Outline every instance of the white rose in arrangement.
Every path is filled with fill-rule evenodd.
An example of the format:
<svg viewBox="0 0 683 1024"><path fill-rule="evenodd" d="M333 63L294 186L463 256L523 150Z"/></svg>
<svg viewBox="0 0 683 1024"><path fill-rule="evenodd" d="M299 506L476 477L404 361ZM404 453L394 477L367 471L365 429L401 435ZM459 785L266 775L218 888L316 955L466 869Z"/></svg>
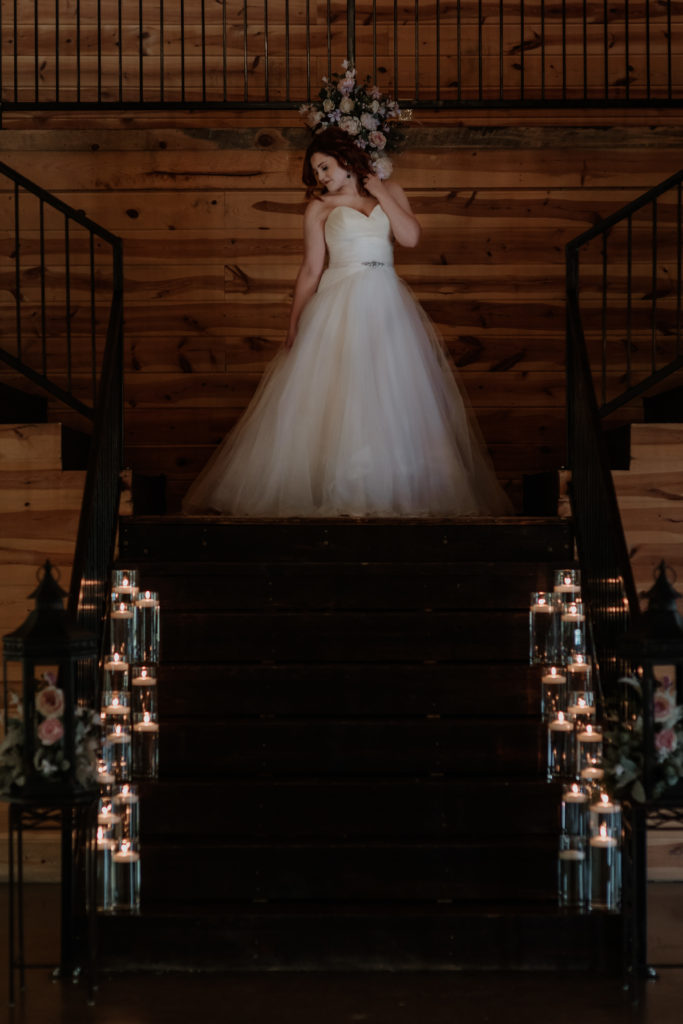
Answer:
<svg viewBox="0 0 683 1024"><path fill-rule="evenodd" d="M339 102L339 108L342 114L347 114L351 113L354 109L355 104L353 99L347 96L346 96Z"/></svg>
<svg viewBox="0 0 683 1024"><path fill-rule="evenodd" d="M379 111L380 105L377 99L373 100L370 106L371 111L374 115L375 114Z"/></svg>
<svg viewBox="0 0 683 1024"><path fill-rule="evenodd" d="M350 135L354 136L359 133L361 126L359 121L357 118L349 116L343 116L339 123L340 128Z"/></svg>
<svg viewBox="0 0 683 1024"><path fill-rule="evenodd" d="M322 120L323 116L322 111L311 110L306 117L306 122L309 127L314 127Z"/></svg>
<svg viewBox="0 0 683 1024"><path fill-rule="evenodd" d="M378 122L375 117L368 113L363 113L360 118L362 126L369 131L372 132L376 131L378 127Z"/></svg>
<svg viewBox="0 0 683 1024"><path fill-rule="evenodd" d="M391 161L387 156L383 156L372 162L372 167L375 173L381 180L385 180L391 176L393 170L393 166Z"/></svg>
<svg viewBox="0 0 683 1024"><path fill-rule="evenodd" d="M323 110L328 113L335 109L335 105L333 99L328 98L323 101Z"/></svg>

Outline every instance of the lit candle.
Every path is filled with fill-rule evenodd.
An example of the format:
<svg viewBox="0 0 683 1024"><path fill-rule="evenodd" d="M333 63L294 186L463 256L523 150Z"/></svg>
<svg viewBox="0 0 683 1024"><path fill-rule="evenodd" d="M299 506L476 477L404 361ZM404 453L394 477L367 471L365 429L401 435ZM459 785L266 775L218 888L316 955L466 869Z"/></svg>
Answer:
<svg viewBox="0 0 683 1024"><path fill-rule="evenodd" d="M99 826L103 828L110 828L119 823L121 819L119 815L114 814L111 803L103 803L98 812L97 821Z"/></svg>
<svg viewBox="0 0 683 1024"><path fill-rule="evenodd" d="M104 667L105 671L112 672L127 672L130 664L124 659L120 653L115 653L106 659L105 658Z"/></svg>
<svg viewBox="0 0 683 1024"><path fill-rule="evenodd" d="M557 667L550 667L547 673L542 676L542 683L545 685L561 685L565 683L567 678L563 673L562 675Z"/></svg>
<svg viewBox="0 0 683 1024"><path fill-rule="evenodd" d="M563 732L565 733L573 731L573 724L566 719L564 713L560 710L556 719L548 723L549 730L555 732Z"/></svg>
<svg viewBox="0 0 683 1024"><path fill-rule="evenodd" d="M139 672L139 674L133 677L132 682L133 686L154 686L157 682L156 676L150 674L147 667L142 667Z"/></svg>
<svg viewBox="0 0 683 1024"><path fill-rule="evenodd" d="M124 602L119 602L111 611L109 616L113 619L132 619L134 613L128 604Z"/></svg>
<svg viewBox="0 0 683 1024"><path fill-rule="evenodd" d="M567 622L571 623L576 622L583 622L585 619L585 614L579 610L578 603L572 602L567 606L567 610L562 613L562 622Z"/></svg>
<svg viewBox="0 0 683 1024"><path fill-rule="evenodd" d="M155 592L149 591L148 590L143 592L141 596L138 596L136 603L139 607L154 607L159 603L158 598Z"/></svg>
<svg viewBox="0 0 683 1024"><path fill-rule="evenodd" d="M607 829L607 825L602 824L597 835L592 836L590 840L590 844L592 847L603 848L613 848L618 845L618 841L615 837L608 835Z"/></svg>

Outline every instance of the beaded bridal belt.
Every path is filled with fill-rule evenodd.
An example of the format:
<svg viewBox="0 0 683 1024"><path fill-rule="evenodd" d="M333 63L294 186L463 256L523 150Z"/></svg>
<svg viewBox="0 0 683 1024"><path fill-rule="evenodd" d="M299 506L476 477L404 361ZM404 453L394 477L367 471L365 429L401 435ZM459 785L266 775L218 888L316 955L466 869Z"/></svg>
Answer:
<svg viewBox="0 0 683 1024"><path fill-rule="evenodd" d="M386 266L385 262L379 261L372 260L374 261L363 261L362 265L373 269Z"/></svg>

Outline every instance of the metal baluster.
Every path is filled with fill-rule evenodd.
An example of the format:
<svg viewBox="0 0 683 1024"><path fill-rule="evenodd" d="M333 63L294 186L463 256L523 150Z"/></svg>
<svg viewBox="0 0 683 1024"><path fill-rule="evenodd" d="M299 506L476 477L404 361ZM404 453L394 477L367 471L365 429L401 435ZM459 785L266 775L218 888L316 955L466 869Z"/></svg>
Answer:
<svg viewBox="0 0 683 1024"><path fill-rule="evenodd" d="M414 91L415 101L419 100L420 90L419 59L419 0L414 0L415 15L414 18L414 46L415 54Z"/></svg>
<svg viewBox="0 0 683 1024"><path fill-rule="evenodd" d="M268 27L268 0L263 0L264 4L264 55L265 95L266 103L269 99L269 50Z"/></svg>
<svg viewBox="0 0 683 1024"><path fill-rule="evenodd" d="M607 302L608 280L607 271L608 257L607 253L608 243L608 237L607 233L603 233L602 238L602 291L601 314L601 329L602 339L601 343L602 359L601 375L602 381L602 403L605 404L607 397L607 372L606 368L607 356Z"/></svg>
<svg viewBox="0 0 683 1024"><path fill-rule="evenodd" d="M97 100L100 104L102 100L102 17L101 6L102 0L97 0Z"/></svg>
<svg viewBox="0 0 683 1024"><path fill-rule="evenodd" d="M650 0L645 0L646 37L646 95L649 101L651 94L651 59L650 36Z"/></svg>
<svg viewBox="0 0 683 1024"><path fill-rule="evenodd" d="M588 50L587 27L587 0L583 0L583 24L582 28L583 40L583 94L585 100L588 96Z"/></svg>
<svg viewBox="0 0 683 1024"><path fill-rule="evenodd" d="M185 4L184 0L180 0L180 33L181 55L181 69L180 73L181 83L181 101L184 102L186 97L186 83L185 60ZM247 4L245 0L244 6L245 8L245 17Z"/></svg>
<svg viewBox="0 0 683 1024"><path fill-rule="evenodd" d="M309 99L311 95L311 66L310 43L310 0L306 0L306 94ZM351 45L353 51L346 55L352 63L355 63L355 21L353 21L354 31L353 39ZM355 18L355 7L352 0L347 7L347 25L352 11Z"/></svg>
<svg viewBox="0 0 683 1024"><path fill-rule="evenodd" d="M656 349L656 323L657 301L657 258L658 236L658 213L657 200L655 197L652 202L651 240L652 246L651 275L651 346L652 372L656 372L656 364L657 360Z"/></svg>
<svg viewBox="0 0 683 1024"><path fill-rule="evenodd" d="M541 28L541 99L545 99L546 71L546 54L545 31L545 0L541 0L540 10Z"/></svg>
<svg viewBox="0 0 683 1024"><path fill-rule="evenodd" d="M123 102L123 44L122 21L122 0L118 0L118 40L119 44L118 53L118 75L119 79L118 86L118 92L119 102Z"/></svg>
<svg viewBox="0 0 683 1024"><path fill-rule="evenodd" d="M376 0L372 0L372 55L373 77L373 82L377 83L377 23Z"/></svg>
<svg viewBox="0 0 683 1024"><path fill-rule="evenodd" d="M65 291L66 325L67 359L67 388L70 393L72 390L72 341L71 318L71 290L70 267L70 242L69 219L68 215L65 215L64 237L65 249Z"/></svg>
<svg viewBox="0 0 683 1024"><path fill-rule="evenodd" d="M462 32L461 17L461 0L457 0L456 13L457 39L457 98L459 102L462 97L462 41L461 36ZM481 23L478 30L481 34ZM481 0L479 0L479 8L481 5ZM481 55L479 61L481 67Z"/></svg>
<svg viewBox="0 0 683 1024"><path fill-rule="evenodd" d="M667 99L672 100L672 18L671 9L672 5L671 0L666 4L667 10ZM626 0L627 5L629 0Z"/></svg>
<svg viewBox="0 0 683 1024"><path fill-rule="evenodd" d="M629 0L624 0L624 20L625 42L625 94L627 101L630 97L630 35L629 12Z"/></svg>
<svg viewBox="0 0 683 1024"><path fill-rule="evenodd" d="M89 236L90 278L90 309L91 331L91 363L92 385L92 397L93 407L95 407L97 398L97 349L96 345L97 333L96 310L96 281L94 236L91 230Z"/></svg>
<svg viewBox="0 0 683 1024"><path fill-rule="evenodd" d="M504 0L499 0L499 98L504 100Z"/></svg>
<svg viewBox="0 0 683 1024"><path fill-rule="evenodd" d="M285 70L286 92L286 99L290 101L290 25L289 0L285 0ZM330 44L328 43L328 76L330 73ZM329 12L328 15L328 41L330 38L330 33ZM329 0L328 1L328 13L329 11Z"/></svg>
<svg viewBox="0 0 683 1024"><path fill-rule="evenodd" d="M682 267L683 245L682 216L682 187L680 181L677 187L677 287L676 312L676 356L681 356L681 321L682 287Z"/></svg>
<svg viewBox="0 0 683 1024"><path fill-rule="evenodd" d="M331 59L332 42L331 39L331 0L327 0L327 23L326 27L327 33L327 76L330 77L332 68Z"/></svg>
<svg viewBox="0 0 683 1024"><path fill-rule="evenodd" d="M633 259L632 236L632 217L630 213L627 218L627 304L626 356L627 360L626 386L630 388L632 377L632 265Z"/></svg>
<svg viewBox="0 0 683 1024"><path fill-rule="evenodd" d="M562 14L562 99L566 101L567 95L567 64L566 41L566 0L562 0L562 4L561 8Z"/></svg>
<svg viewBox="0 0 683 1024"><path fill-rule="evenodd" d="M478 0L478 98L480 101L483 97L483 21L482 0ZM458 19L460 19L460 4L458 4ZM460 36L460 24L459 26L459 38Z"/></svg>
<svg viewBox="0 0 683 1024"><path fill-rule="evenodd" d="M45 376L47 372L47 359L46 355L47 349L46 292L45 244L44 213L44 202L41 198L39 201L39 234L40 256L40 282L41 304L41 341L42 372Z"/></svg>
<svg viewBox="0 0 683 1024"><path fill-rule="evenodd" d="M220 0L221 4L222 30L222 77L223 83L222 96L224 103L227 99L227 44L228 40L227 21L227 0ZM287 98L289 98L289 93L287 88Z"/></svg>
<svg viewBox="0 0 683 1024"><path fill-rule="evenodd" d="M76 70L77 74L76 91L77 102L80 103L81 95L81 13L80 0L77 0L76 7Z"/></svg>
<svg viewBox="0 0 683 1024"><path fill-rule="evenodd" d="M393 45L394 67L394 94L397 101L399 97L398 71L399 67L398 54L398 0L394 0L393 9Z"/></svg>
<svg viewBox="0 0 683 1024"><path fill-rule="evenodd" d="M520 99L524 100L525 82L525 57L524 34L524 0L520 0Z"/></svg>
<svg viewBox="0 0 683 1024"><path fill-rule="evenodd" d="M440 56L441 58L440 24L441 9L440 8L440 0L437 0L436 9L436 101L440 103L441 95L441 91L440 87L441 83Z"/></svg>
<svg viewBox="0 0 683 1024"><path fill-rule="evenodd" d="M160 45L159 62L160 102L164 102L165 92L165 44L164 33L165 29L164 4L164 0L159 0L160 8L159 47Z"/></svg>
<svg viewBox="0 0 683 1024"><path fill-rule="evenodd" d="M40 79L39 67L40 65L39 55L40 51L39 28L39 0L34 0L34 11L33 13L34 21L34 97L37 102L39 97ZM17 47L18 43L17 4L16 0L14 1L14 57L15 89L14 87L15 101L17 98Z"/></svg>
<svg viewBox="0 0 683 1024"><path fill-rule="evenodd" d="M17 358L21 359L22 340L21 295L21 257L20 222L19 186L15 181L14 186L14 226L15 230L14 237L15 279L15 306L17 341Z"/></svg>
<svg viewBox="0 0 683 1024"><path fill-rule="evenodd" d="M138 0L138 64L139 86L139 100L143 103L144 93L144 81L143 58L143 23L144 19L143 8L143 4L144 0Z"/></svg>
<svg viewBox="0 0 683 1024"><path fill-rule="evenodd" d="M202 101L206 103L207 95L206 66L206 21L205 0L201 0L201 57L202 79ZM267 38L267 24L266 26L266 40ZM267 6L267 0L263 0L265 1Z"/></svg>
<svg viewBox="0 0 683 1024"><path fill-rule="evenodd" d="M608 31L609 19L608 0L603 0L603 63L604 85L604 98L608 100L609 94L609 36Z"/></svg>
<svg viewBox="0 0 683 1024"><path fill-rule="evenodd" d="M60 27L59 4L59 0L55 0L55 99L58 103L60 96Z"/></svg>
<svg viewBox="0 0 683 1024"><path fill-rule="evenodd" d="M248 99L248 16L247 11L248 9L247 0L243 0L243 72L244 76L243 89L243 97L245 104Z"/></svg>

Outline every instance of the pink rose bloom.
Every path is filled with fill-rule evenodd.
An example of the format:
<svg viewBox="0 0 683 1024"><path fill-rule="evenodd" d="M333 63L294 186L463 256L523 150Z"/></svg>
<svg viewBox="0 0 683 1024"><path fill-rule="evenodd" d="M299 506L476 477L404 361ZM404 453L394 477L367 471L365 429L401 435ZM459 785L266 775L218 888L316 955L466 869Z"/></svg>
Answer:
<svg viewBox="0 0 683 1024"><path fill-rule="evenodd" d="M351 92L353 92L355 85L355 79L346 77L342 79L338 86L340 93L344 96L349 96Z"/></svg>
<svg viewBox="0 0 683 1024"><path fill-rule="evenodd" d="M36 695L36 708L38 712L46 718L61 717L64 710L64 698L62 690L54 686L50 685L40 690Z"/></svg>
<svg viewBox="0 0 683 1024"><path fill-rule="evenodd" d="M62 739L64 732L62 724L58 718L46 718L39 726L37 732L39 738L44 745L48 746L52 745Z"/></svg>
<svg viewBox="0 0 683 1024"><path fill-rule="evenodd" d="M654 697L654 718L656 722L661 722L665 721L675 713L676 707L674 694L658 688L655 692Z"/></svg>
<svg viewBox="0 0 683 1024"><path fill-rule="evenodd" d="M384 149L386 142L386 138L383 133L375 131L369 134L368 139L369 144L374 148L378 150Z"/></svg>

